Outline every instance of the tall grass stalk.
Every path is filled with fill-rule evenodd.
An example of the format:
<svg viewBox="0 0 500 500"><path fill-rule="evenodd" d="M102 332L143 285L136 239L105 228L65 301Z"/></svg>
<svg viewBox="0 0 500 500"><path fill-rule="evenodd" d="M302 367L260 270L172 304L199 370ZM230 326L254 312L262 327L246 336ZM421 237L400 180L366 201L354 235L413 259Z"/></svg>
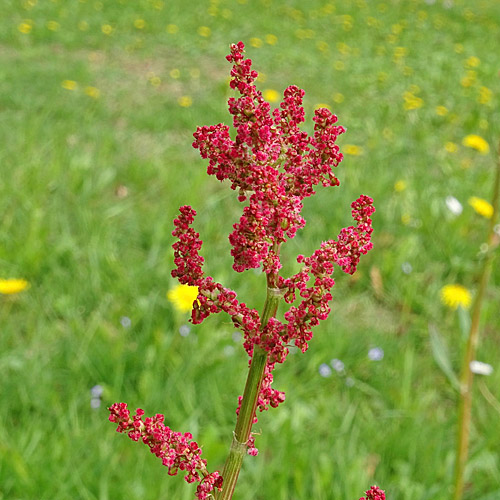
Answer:
<svg viewBox="0 0 500 500"><path fill-rule="evenodd" d="M500 141L498 143L496 173L492 201L493 213L489 223L487 238L487 249L480 277L479 288L473 306L471 323L467 345L461 371L458 410L458 433L455 468L454 495L452 500L459 500L463 498L465 478L465 471L469 450L471 415L473 380L474 374L470 368L470 363L475 359L479 340L479 327L481 311L492 268L495 251L499 244L500 238L495 229L498 218L498 209L500 194Z"/></svg>

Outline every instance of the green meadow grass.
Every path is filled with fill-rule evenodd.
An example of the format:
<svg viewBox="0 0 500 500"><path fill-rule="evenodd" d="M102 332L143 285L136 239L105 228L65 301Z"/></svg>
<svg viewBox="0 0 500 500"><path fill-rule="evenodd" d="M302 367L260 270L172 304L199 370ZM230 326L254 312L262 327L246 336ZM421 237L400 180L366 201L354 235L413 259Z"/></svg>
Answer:
<svg viewBox="0 0 500 500"><path fill-rule="evenodd" d="M0 35L0 278L26 278L32 287L17 295L0 297L0 500L193 499L195 490L180 477L171 478L147 448L115 433L105 407L122 400L149 413L165 413L169 427L195 435L212 470L222 467L230 442L238 396L243 390L247 360L227 317L212 317L183 338L178 331L189 319L166 301L165 292L173 286L172 221L180 205L190 204L199 212L195 225L204 241L205 270L251 305L260 309L265 291L262 275L232 273L227 236L242 210L231 190L205 175L206 165L190 145L195 127L229 121L227 110L229 64L224 59L230 43L243 40L260 76L259 88L282 92L290 83L304 88L308 132L314 106L328 104L348 131L338 142L348 153L336 172L342 184L305 201L306 228L283 250L291 271L296 253L308 254L350 222L350 202L363 193L375 198L374 250L363 259L355 278L338 274L332 316L317 329L307 354L294 353L276 372L274 386L287 394L286 403L259 416L256 458L246 458L234 498L265 500L356 500L371 483L385 487L389 500L440 500L450 498L453 473L457 395L432 357L428 325L437 326L449 348L451 365L458 371L464 346L458 315L439 302L441 287L458 282L474 292L481 264L480 248L488 223L466 203L471 196L490 199L496 145L500 137L498 34L500 30L500 4L486 1L252 1L102 0L3 0ZM500 269L494 269L484 310L478 358L496 368L491 376L476 379L466 499L493 500L500 498L499 337ZM483 155L461 144L467 134L478 134L488 141L492 152ZM319 366L341 359L346 371L321 377ZM92 410L89 391L97 383L104 388L101 407ZM453 216L444 201L451 194L463 204L463 214ZM384 349L384 359L371 362L366 353L375 346Z"/></svg>

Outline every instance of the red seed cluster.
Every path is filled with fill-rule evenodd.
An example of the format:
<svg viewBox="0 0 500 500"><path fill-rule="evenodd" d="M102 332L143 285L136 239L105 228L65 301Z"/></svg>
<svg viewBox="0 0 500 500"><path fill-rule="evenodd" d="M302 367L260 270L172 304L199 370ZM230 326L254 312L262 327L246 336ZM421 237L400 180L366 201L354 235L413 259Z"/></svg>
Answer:
<svg viewBox="0 0 500 500"><path fill-rule="evenodd" d="M197 213L189 206L181 207L179 216L174 220L174 260L176 267L172 273L180 282L199 287L199 295L193 306L192 323L200 323L211 314L225 311L243 332L245 348L251 359L255 344L269 352L267 366L258 401L259 411L276 406L285 400L285 394L271 387L275 363L282 363L286 358L291 344L305 352L312 337L312 328L329 316L334 263L348 274L354 273L361 254L366 254L371 248L373 200L362 194L351 206L355 225L342 229L337 239L324 242L309 258L299 254L297 261L303 267L298 273L288 278L281 277L280 247L306 224L301 214L303 200L315 193L315 185L338 186L339 182L332 170L343 158L336 143L336 138L346 130L336 124L338 118L325 108L316 110L314 118L314 135L310 137L298 127L304 120L302 101L305 92L293 85L285 89L281 106L273 111L254 84L257 73L251 69L252 61L243 57L244 43L232 44L227 60L233 63L230 86L241 94L239 98L230 98L228 102L236 133L234 141L230 136L228 125L200 126L195 133L193 145L209 163L207 172L221 181L228 180L232 189L238 191L239 202L247 202L242 215L229 236L234 260L233 268L238 271L261 267L267 276L268 285L291 305L284 315L285 323L273 317L263 326L258 312L239 302L235 292L222 286L202 271L203 259L198 252L203 242L191 226Z"/></svg>
<svg viewBox="0 0 500 500"><path fill-rule="evenodd" d="M373 485L370 489L365 492L366 497L362 497L358 500L386 500L385 492L378 487Z"/></svg>
<svg viewBox="0 0 500 500"><path fill-rule="evenodd" d="M162 459L162 463L167 467L169 475L176 475L180 469L186 474L185 479L188 483L199 482L197 489L196 496L199 500L209 499L210 493L214 488L221 489L222 485L222 478L217 471L208 474L205 460L200 458L202 451L196 442L191 440L193 436L189 433L174 432L168 427L164 425L164 415L157 414L153 417L142 419L145 411L138 409L132 418L126 403L115 403L109 409L110 413L109 420L118 424L117 431L121 433L127 433L130 438L135 441L140 441L149 446L151 453Z"/></svg>

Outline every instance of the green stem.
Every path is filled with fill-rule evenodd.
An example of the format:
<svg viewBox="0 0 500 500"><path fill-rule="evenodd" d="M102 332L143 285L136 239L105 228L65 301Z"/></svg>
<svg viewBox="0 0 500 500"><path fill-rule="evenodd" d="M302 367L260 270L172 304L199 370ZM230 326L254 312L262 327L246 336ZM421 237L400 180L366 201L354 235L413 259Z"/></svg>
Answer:
<svg viewBox="0 0 500 500"><path fill-rule="evenodd" d="M491 272L494 254L494 250L498 244L498 237L495 233L495 225L498 218L498 209L500 194L500 142L499 144L496 174L492 204L493 208L493 214L490 221L488 233L488 249L483 263L478 292L473 306L471 323L468 341L461 371L458 410L458 433L455 470L454 493L453 500L461 500L463 496L466 463L468 457L471 417L473 373L470 369L470 363L475 359L479 338L479 326L481 309Z"/></svg>
<svg viewBox="0 0 500 500"><path fill-rule="evenodd" d="M266 366L268 353L258 345L255 345L241 404L231 445L222 474L223 478L223 488L221 492L217 492L215 496L216 500L228 500L232 498L238 477L247 448L247 442L250 437L251 430L258 402L258 398ZM265 327L270 319L276 315L279 302L282 296L280 290L268 286L266 300L261 318L261 330Z"/></svg>

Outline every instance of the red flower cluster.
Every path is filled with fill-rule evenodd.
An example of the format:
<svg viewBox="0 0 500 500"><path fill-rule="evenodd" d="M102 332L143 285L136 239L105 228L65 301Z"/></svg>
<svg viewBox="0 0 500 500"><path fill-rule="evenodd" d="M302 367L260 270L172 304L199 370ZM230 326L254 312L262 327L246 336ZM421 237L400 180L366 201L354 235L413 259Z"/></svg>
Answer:
<svg viewBox="0 0 500 500"><path fill-rule="evenodd" d="M300 213L303 199L314 194L314 185L335 186L340 183L331 171L343 158L335 141L345 130L342 126L334 126L338 118L323 107L315 112L314 136L310 137L297 126L304 121L304 110L302 106L304 91L295 86L289 86L284 92L284 99L280 107L271 113L270 107L253 83L258 73L251 70L251 60L243 58L243 42L231 45L231 54L227 56L228 61L233 62L230 86L241 94L240 98L230 98L228 102L236 134L234 142L230 137L228 125L222 125L198 127L195 133L193 146L199 149L202 157L209 159L208 174L214 175L221 181L227 179L231 182L231 188L239 191L239 200L244 202L249 195L249 202L229 238L234 259L234 269L239 272L247 269L261 267L267 274L276 273L281 267L279 256L279 245L295 235L297 230L306 224Z"/></svg>
<svg viewBox="0 0 500 500"><path fill-rule="evenodd" d="M167 466L169 475L176 475L179 470L186 472L185 480L189 483L196 481L200 483L197 488L196 497L200 500L208 499L210 492L216 488L220 490L222 486L222 478L217 471L208 474L205 460L201 458L202 450L192 438L192 434L175 432L168 427L164 425L164 416L160 414L142 420L144 410L138 409L132 418L126 403L115 403L109 409L110 413L109 420L118 424L117 431L122 433L126 432L131 439L135 441L142 439L143 443L149 446L151 452L162 460L163 465Z"/></svg>
<svg viewBox="0 0 500 500"><path fill-rule="evenodd" d="M373 485L370 489L365 492L366 497L362 497L358 500L386 500L385 492L378 487Z"/></svg>
<svg viewBox="0 0 500 500"><path fill-rule="evenodd" d="M271 388L275 363L283 363L288 353L288 346L294 344L305 352L312 337L312 328L327 317L330 311L331 292L334 282L332 277L335 263L347 273L354 274L361 254L366 254L371 248L373 201L370 197L362 195L351 205L355 225L342 229L337 239L324 242L310 257L298 256L297 262L303 266L300 272L286 279L280 276L280 246L306 224L301 215L303 199L314 194L315 185L336 186L340 183L331 170L344 158L335 142L345 128L336 125L337 117L324 107L315 111L314 136L310 137L297 126L304 121L303 91L292 85L286 89L280 108L272 110L254 84L257 73L251 69L251 60L243 57L244 43L232 44L228 61L233 63L230 86L242 95L238 98L230 98L228 102L236 134L235 140L231 139L228 126L222 124L200 127L195 131L193 145L209 163L207 172L221 181L230 180L232 190L238 190L240 202L249 201L229 237L235 270L239 272L261 266L267 276L268 290L283 297L287 303L294 304L298 294L301 300L285 313L285 324L272 317L264 326L257 311L238 301L235 292L204 276L202 266L204 261L198 252L202 244L198 233L191 227L196 213L190 206L183 206L174 222L174 262L176 266L172 273L181 283L199 287L199 295L193 305L192 323L200 323L211 314L225 311L243 332L245 348L251 358L255 344L259 345L269 353L264 380L262 384L258 404L260 411L277 406L286 399L284 393Z"/></svg>

